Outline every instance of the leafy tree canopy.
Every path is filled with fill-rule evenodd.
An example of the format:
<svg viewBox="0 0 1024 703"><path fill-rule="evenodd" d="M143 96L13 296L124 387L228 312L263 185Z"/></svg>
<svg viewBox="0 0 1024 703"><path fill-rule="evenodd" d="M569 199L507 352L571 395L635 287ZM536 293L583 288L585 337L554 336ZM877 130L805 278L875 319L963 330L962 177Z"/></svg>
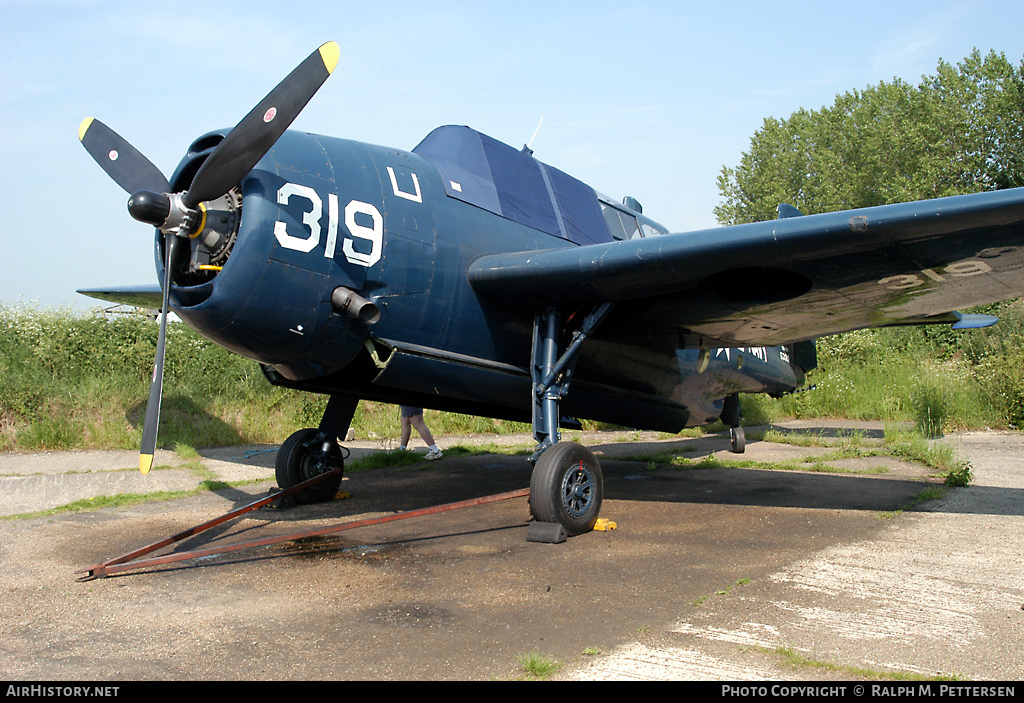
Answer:
<svg viewBox="0 0 1024 703"><path fill-rule="evenodd" d="M723 201L714 211L720 223L727 225L775 219L779 203L788 203L809 214L1024 186L1024 59L1017 67L1002 54L991 52L983 59L977 49L955 67L940 60L935 75L925 76L917 87L898 79L837 96L834 105L815 111L801 109L785 120L768 118L751 139L751 146L736 168L723 167L717 182Z"/></svg>

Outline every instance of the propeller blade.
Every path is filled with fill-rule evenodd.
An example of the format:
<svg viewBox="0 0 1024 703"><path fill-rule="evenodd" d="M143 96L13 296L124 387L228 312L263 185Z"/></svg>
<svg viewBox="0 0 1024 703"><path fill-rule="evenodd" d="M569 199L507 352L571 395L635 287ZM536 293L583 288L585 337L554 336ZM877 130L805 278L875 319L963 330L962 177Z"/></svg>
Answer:
<svg viewBox="0 0 1024 703"><path fill-rule="evenodd" d="M144 475L148 474L153 464L159 423L166 343L166 331L171 281L171 263L173 259L173 252L178 238L172 234L168 234L165 239L167 253L166 257L160 325L153 373L144 423L140 457L140 472Z"/></svg>
<svg viewBox="0 0 1024 703"><path fill-rule="evenodd" d="M128 142L100 121L88 116L79 126L79 138L86 150L111 178L129 194L141 190L149 190L163 193L170 191L170 186L166 178L158 168Z"/></svg>
<svg viewBox="0 0 1024 703"><path fill-rule="evenodd" d="M239 183L268 151L289 126L333 71L340 57L340 48L336 42L328 42L312 53L300 64L231 130L200 168L182 202L187 208L194 209L199 203L215 199L223 195Z"/></svg>

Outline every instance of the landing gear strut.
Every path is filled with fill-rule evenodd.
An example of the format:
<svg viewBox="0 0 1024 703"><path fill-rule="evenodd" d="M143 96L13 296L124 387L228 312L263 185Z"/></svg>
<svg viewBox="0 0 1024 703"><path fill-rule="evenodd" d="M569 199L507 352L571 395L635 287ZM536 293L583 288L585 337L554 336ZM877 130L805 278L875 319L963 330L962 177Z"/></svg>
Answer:
<svg viewBox="0 0 1024 703"><path fill-rule="evenodd" d="M530 505L532 514L537 521L561 524L569 537L591 531L597 520L603 498L603 479L598 461L588 449L576 443L559 443L559 401L567 394L580 347L584 341L602 321L610 309L612 303L600 303L584 320L563 353L559 357L559 343L563 326L558 308L548 308L535 316L532 364L533 396L533 435L538 444L530 460L535 466L531 480Z"/></svg>
<svg viewBox="0 0 1024 703"><path fill-rule="evenodd" d="M738 393L726 397L724 401L723 410L721 416L722 422L730 426L730 436L731 446L730 450L734 453L744 453L745 449L745 434L743 429L740 425L742 417Z"/></svg>
<svg viewBox="0 0 1024 703"><path fill-rule="evenodd" d="M275 473L279 488L283 490L293 487L299 483L336 468L344 468L344 458L339 440L347 431L358 403L358 397L336 394L331 396L319 427L302 429L289 436L278 451L275 467ZM324 480L294 494L295 504L311 504L329 500L336 495L342 479L342 472L335 476Z"/></svg>

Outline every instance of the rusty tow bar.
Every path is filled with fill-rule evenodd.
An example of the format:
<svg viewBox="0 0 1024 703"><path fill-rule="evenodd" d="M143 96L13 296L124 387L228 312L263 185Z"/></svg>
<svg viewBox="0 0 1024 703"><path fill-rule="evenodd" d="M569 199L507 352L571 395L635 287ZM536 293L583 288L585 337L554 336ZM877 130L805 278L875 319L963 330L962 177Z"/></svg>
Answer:
<svg viewBox="0 0 1024 703"><path fill-rule="evenodd" d="M138 558L233 519L283 498L340 472L340 467L232 511L214 519L113 559L76 571L75 574L83 574L77 580L81 582L105 577L116 573L189 560L283 542L330 534L352 529L433 514L500 501L529 496L529 488L388 515L383 517L355 520L320 528L197 550L172 553L146 559Z"/></svg>

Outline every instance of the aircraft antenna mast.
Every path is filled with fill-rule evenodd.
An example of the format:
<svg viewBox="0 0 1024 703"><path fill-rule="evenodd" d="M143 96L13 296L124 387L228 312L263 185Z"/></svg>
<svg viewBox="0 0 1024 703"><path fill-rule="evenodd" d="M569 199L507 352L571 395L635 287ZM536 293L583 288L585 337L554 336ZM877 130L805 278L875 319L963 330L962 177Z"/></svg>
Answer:
<svg viewBox="0 0 1024 703"><path fill-rule="evenodd" d="M530 140L526 145L526 150L532 153L530 149L531 146L538 133L544 118L543 114Z"/></svg>

